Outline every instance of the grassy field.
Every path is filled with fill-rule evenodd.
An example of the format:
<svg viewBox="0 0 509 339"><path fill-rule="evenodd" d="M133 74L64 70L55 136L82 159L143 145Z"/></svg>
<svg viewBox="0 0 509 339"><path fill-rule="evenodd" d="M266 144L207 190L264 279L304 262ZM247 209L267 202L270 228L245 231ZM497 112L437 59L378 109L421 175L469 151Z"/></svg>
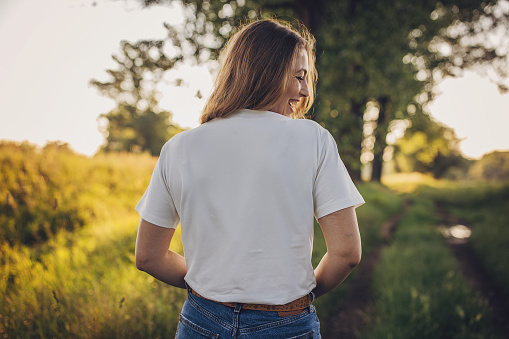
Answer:
<svg viewBox="0 0 509 339"><path fill-rule="evenodd" d="M470 242L477 255L481 260L498 287L509 298L509 270L507 264L509 260L509 213L509 182L494 182L490 183L474 183L450 185L440 190L429 188L421 189L423 195L432 199L437 203L442 205L462 222L468 225L472 230L472 235Z"/></svg>
<svg viewBox="0 0 509 339"><path fill-rule="evenodd" d="M29 145L4 145L0 149L2 176L0 183L0 195L6 198L0 218L2 234L0 249L0 336L7 338L27 338L40 337L67 338L71 337L92 338L130 337L134 338L172 336L175 330L179 310L185 297L183 291L168 287L136 269L134 263L134 245L139 218L133 207L147 186L156 159L146 155L114 154L99 156L89 159L57 146L38 151ZM173 248L181 253L182 247L177 242Z"/></svg>
<svg viewBox="0 0 509 339"><path fill-rule="evenodd" d="M0 338L109 338L172 337L177 325L178 313L185 298L185 292L162 284L134 267L134 246L139 217L133 208L147 186L156 159L146 155L112 154L87 158L73 153L57 143L39 151L31 145L0 144L0 198L0 248ZM381 241L380 226L395 213L402 211L404 197L414 200L414 206L406 214L391 246L384 254L376 275L377 312L367 338L413 337L394 334L395 328L403 334L428 333L433 337L445 338L452 333L479 333L491 335L487 312L484 305L466 285L452 258L434 229L433 201L450 197L449 208L457 214L469 201L458 202L454 195L466 195L440 182L434 182L431 189L422 191L423 199L416 199L402 180L397 185L407 191L404 196L381 185L363 183L359 187L368 204L357 209L365 256ZM473 190L487 190L485 195L479 196L477 204L487 208L467 216L481 232L473 232L480 251L491 252L484 244L498 235L487 226L503 216L485 216L496 200L506 201L507 190L492 196L497 190L481 185ZM327 326L327 317L334 312L349 289L350 277L337 290L315 301L323 326ZM325 251L325 244L319 227L315 225L314 266ZM487 254L485 260L495 274L502 276L500 284L507 283L507 269L488 258L493 254ZM499 243L492 252L502 254L507 246L502 239L496 239ZM495 232L507 232L502 225L507 219L500 219ZM182 245L178 241L171 245L174 250L182 252ZM439 194L441 189L451 189L447 195Z"/></svg>
<svg viewBox="0 0 509 339"><path fill-rule="evenodd" d="M500 290L509 296L509 270L506 263L509 262L509 213L509 181L499 182L495 181L489 182L460 182L438 181L423 175L413 174L411 175L401 175L390 178L384 183L391 188L400 192L411 193L421 199L430 200L436 205L440 205L457 218L459 222L467 225L473 231L469 242Z"/></svg>
<svg viewBox="0 0 509 339"><path fill-rule="evenodd" d="M363 334L362 338L497 338L491 325L489 312L485 303L470 287L467 280L463 277L457 263L451 254L436 228L438 221L435 216L433 202L429 199L415 198L412 205L403 217L390 245L384 252L375 273L373 284L375 298L374 313L370 329Z"/></svg>
<svg viewBox="0 0 509 339"><path fill-rule="evenodd" d="M468 183L437 181L427 177L415 174L410 176L402 176L386 180L386 184L402 192L412 200L412 206L403 217L389 247L384 251L373 281L375 299L373 319L361 338L500 338L504 336L494 329L489 308L486 301L473 289L464 276L437 228L441 222L436 211L437 204L443 206L472 228L472 236L469 242L497 285L507 294L509 269L506 264L509 257L509 217L505 211L509 206L509 183Z"/></svg>
<svg viewBox="0 0 509 339"><path fill-rule="evenodd" d="M147 155L117 154L96 156L92 159L75 154L66 147L58 144L51 144L40 150L31 145L0 142L0 239L8 241L10 245L19 244L36 245L50 239L61 230L72 231L92 222L122 215L124 210L132 210L132 205L149 182L151 171L157 160Z"/></svg>

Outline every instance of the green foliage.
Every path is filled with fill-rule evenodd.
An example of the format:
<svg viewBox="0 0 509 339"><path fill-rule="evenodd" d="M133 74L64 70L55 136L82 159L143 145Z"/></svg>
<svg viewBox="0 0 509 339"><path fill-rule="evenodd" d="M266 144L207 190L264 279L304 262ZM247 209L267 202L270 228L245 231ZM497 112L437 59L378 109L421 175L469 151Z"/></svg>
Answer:
<svg viewBox="0 0 509 339"><path fill-rule="evenodd" d="M26 143L0 142L0 195L3 199L0 205L0 238L12 244L29 244L46 240L62 230L72 231L98 218L108 214L107 205L100 203L100 198L110 202L115 206L121 206L122 200L113 201L112 197L126 197L127 193L138 193L147 183L150 176L141 176L153 165L150 157L145 156L146 161L138 164L134 156L123 154L113 155L108 158L104 156L98 156L92 161L84 156L73 153L65 144L51 143L40 150ZM121 158L123 163L116 162Z"/></svg>
<svg viewBox="0 0 509 339"><path fill-rule="evenodd" d="M169 140L174 135L184 130L175 125L169 123L171 117L171 113L164 111L156 113L150 110L146 110L141 112L131 106L119 105L116 108L106 114L100 116L108 120L107 128L103 132L106 141L101 150L107 152L115 151L113 152L126 151L138 152L148 151L152 155L159 155L161 149L165 142Z"/></svg>
<svg viewBox="0 0 509 339"><path fill-rule="evenodd" d="M456 135L454 130L435 121L428 114L419 114L410 118L411 126L405 132L404 136L399 140L395 146L395 161L398 170L402 172L413 172L430 173L436 178L443 178L448 176L457 179L466 176L470 162L462 156L459 147L460 140Z"/></svg>
<svg viewBox="0 0 509 339"><path fill-rule="evenodd" d="M471 167L469 171L469 177L475 180L486 180L505 181L509 180L509 152L498 152L496 151L485 155L479 160L474 163Z"/></svg>
<svg viewBox="0 0 509 339"><path fill-rule="evenodd" d="M1 204L0 225L0 237L12 243L30 243L40 240L46 240L59 229L71 230L82 225L88 221L92 211L87 208L77 210L75 201L80 199L78 192L75 188L78 184L71 175L76 168L79 172L84 159L68 150L62 153L50 146L39 152L33 146L26 144L19 145L3 141L0 145L0 195L6 200Z"/></svg>
<svg viewBox="0 0 509 339"><path fill-rule="evenodd" d="M0 246L0 291L2 298L0 305L0 331L8 337L25 338L40 337L63 338L144 338L169 337L174 334L178 320L178 314L186 295L185 291L172 288L137 270L134 263L134 245L139 217L131 211L126 215L100 221L72 233L62 233L37 248L17 246L12 247L5 243Z"/></svg>
<svg viewBox="0 0 509 339"><path fill-rule="evenodd" d="M0 195L9 197L1 207L0 270L0 333L8 337L96 338L123 337L144 338L171 337L176 329L178 313L186 296L185 291L166 286L136 269L134 262L134 247L139 217L133 208L148 184L156 159L145 154L101 154L89 159L74 153L63 143L52 143L40 150L33 145L2 142L0 148L1 170ZM472 240L477 252L482 254L485 265L502 286L509 286L509 277L507 273L508 248L507 219L503 212L508 209L509 185L485 185L446 188L434 180L434 188L421 189L415 204L402 221L392 244L383 255L374 283L377 297L375 326L367 337L436 338L458 338L495 337L487 325L488 315L483 303L470 289L432 226L436 221L430 198L438 199L469 220L474 231ZM378 184L369 183L358 185L367 203L357 210L365 257L381 242L380 226L392 215L400 211L403 205L402 197ZM327 327L327 316L334 312L349 289L350 277L338 288L315 302L323 326ZM316 225L313 261L314 266L326 250L323 236ZM182 254L180 228L170 248ZM39 222L52 221L48 232L38 238ZM68 220L82 220L68 229ZM4 225L15 225L10 230Z"/></svg>
<svg viewBox="0 0 509 339"><path fill-rule="evenodd" d="M472 290L463 276L456 262L435 228L437 221L432 200L417 196L413 205L402 219L390 245L383 253L375 274L373 285L375 294L374 318L371 328L362 334L363 338L498 338L491 327L487 305Z"/></svg>
<svg viewBox="0 0 509 339"><path fill-rule="evenodd" d="M134 247L139 217L133 208L148 184L156 159L145 154L100 154L91 159L74 154L63 144L53 143L40 150L26 143L20 144L3 142L0 148L2 162L0 188L2 196L9 196L9 205L1 211L2 229L0 248L0 332L4 337L28 338L37 337L66 338L104 338L121 337L143 338L170 337L175 333L179 310L186 296L186 292L166 286L136 269L134 262ZM182 253L179 228L171 248ZM28 239L40 240L35 244L25 245ZM41 234L39 222L48 224ZM14 226L6 232L5 224Z"/></svg>
<svg viewBox="0 0 509 339"><path fill-rule="evenodd" d="M408 33L419 24L425 24L433 7L429 2L410 3L406 1L387 2L355 1L332 1L323 14L324 18L317 41L320 56L318 65L320 77L318 92L323 104L316 107L316 120L321 122L335 137L342 150L342 156L353 178L360 178L360 158L363 139L364 113L368 102L377 102L380 109L378 117L374 120L374 155L380 163L386 144L386 138L391 120L405 118L407 105L413 102L413 97L422 90L423 83L414 78L415 71L412 66L402 62L403 56L410 52L408 44Z"/></svg>
<svg viewBox="0 0 509 339"><path fill-rule="evenodd" d="M28 337L142 337L169 337L174 333L179 310L185 297L185 292L167 286L136 270L134 263L134 247L138 217L132 206L141 196L148 183L155 159L145 155L113 154L100 154L91 159L77 155L61 145L48 146L45 152L27 144L9 144L10 149L4 145L3 157L14 163L17 154L26 165L35 168L51 168L52 193L69 190L74 199L68 201L72 208L88 216L80 227L74 226L70 231L57 227L35 246L26 246L20 241L4 242L0 248L0 293L5 299L0 305L0 330L9 336ZM366 255L380 240L380 225L394 212L401 208L401 199L380 185L364 184L359 188L368 203L357 211ZM348 290L348 281L333 293L317 301L318 309L326 325L326 316L336 308L340 299ZM38 173L34 170L29 177L22 173L3 166L2 173L9 173L15 182L26 179L24 187L36 187ZM325 252L325 242L318 227L313 254L315 263ZM49 206L45 215L37 215L41 209L25 209L36 220L41 220L53 211ZM182 246L177 232L171 247L182 254ZM38 196L25 193L24 199L43 205L45 200L37 201ZM17 222L16 228L23 226ZM53 196L48 195L50 202Z"/></svg>
<svg viewBox="0 0 509 339"><path fill-rule="evenodd" d="M360 160L363 140L364 114L367 102L376 102L380 108L380 114L375 120L373 135L374 148L366 150L374 155L373 179L379 181L381 177L384 151L387 145L386 138L392 122L409 116L407 107L411 104L419 108L417 115L422 113L423 105L433 97L434 83L448 75L459 75L463 69L481 65L489 65L501 79L507 76L507 51L491 43L488 36L498 29L507 29L509 22L506 9L502 6L496 7L497 1L462 0L446 1L367 1L321 0L309 1L291 0L287 1L271 0L184 0L185 25L180 28L167 25L169 41L176 47L178 56L200 62L217 59L221 48L240 22L259 17L264 18L273 16L291 21L298 19L306 25L317 39L317 66L320 77L317 90L318 96L312 116L332 133L339 145L344 162L355 181L360 180L361 166ZM138 0L144 5L169 4L171 0ZM447 168L456 163L457 158L448 156L441 161Z"/></svg>
<svg viewBox="0 0 509 339"><path fill-rule="evenodd" d="M508 66L507 51L500 48L501 44L507 43L507 36L493 44L492 37L500 32L506 31L509 27L508 13L504 1L490 1L467 0L463 1L437 1L426 25L417 27L409 36L409 45L412 49L411 55L406 56L404 63L412 63L418 71L419 77L427 83L426 89L427 99L432 99L434 95L433 84L447 76L457 76L462 74L463 70L473 68L477 70L491 71L492 78L496 81L501 91L506 93L507 87L504 82L508 75Z"/></svg>
<svg viewBox="0 0 509 339"><path fill-rule="evenodd" d="M94 86L103 94L115 100L117 107L105 114L99 117L108 121L101 131L106 139L102 151L134 151L139 152L148 151L153 155L158 155L164 143L183 129L171 122L171 113L160 109L158 105L158 93L156 86L165 72L173 67L180 57L170 58L163 52L165 41L146 41L142 40L135 43L121 41L121 56L112 56L118 66L118 70L107 70L111 80L104 82L91 80L90 84Z"/></svg>

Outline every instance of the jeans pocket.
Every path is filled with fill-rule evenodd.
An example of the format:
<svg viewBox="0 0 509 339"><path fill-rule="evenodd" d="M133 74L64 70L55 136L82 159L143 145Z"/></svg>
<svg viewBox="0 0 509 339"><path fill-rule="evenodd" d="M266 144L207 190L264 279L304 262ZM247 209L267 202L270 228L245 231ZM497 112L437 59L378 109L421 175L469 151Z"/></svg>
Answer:
<svg viewBox="0 0 509 339"><path fill-rule="evenodd" d="M191 321L186 318L181 314L179 316L179 322L176 334L174 339L203 338L219 338L219 335L200 326L195 324Z"/></svg>

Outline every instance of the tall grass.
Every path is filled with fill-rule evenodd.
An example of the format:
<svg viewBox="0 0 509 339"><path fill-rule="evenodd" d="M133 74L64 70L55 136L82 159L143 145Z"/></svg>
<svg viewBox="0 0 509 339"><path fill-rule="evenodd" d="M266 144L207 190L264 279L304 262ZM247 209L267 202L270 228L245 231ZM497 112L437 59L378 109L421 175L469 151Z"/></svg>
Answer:
<svg viewBox="0 0 509 339"><path fill-rule="evenodd" d="M185 297L184 291L169 287L138 271L134 264L134 246L139 217L133 208L147 186L156 159L146 155L118 154L99 155L91 159L73 153L60 145L52 145L41 150L27 144L3 143L0 148L0 162L2 173L0 184L1 196L7 197L0 212L0 336L8 338L50 337L54 338L167 337L174 335L178 314ZM171 245L174 250L182 252L182 245L178 241Z"/></svg>
<svg viewBox="0 0 509 339"><path fill-rule="evenodd" d="M52 337L56 338L173 337L178 319L178 313L185 298L185 291L170 287L137 270L134 264L134 246L139 217L133 208L147 186L156 159L146 155L120 154L105 154L90 158L75 154L62 145L54 144L40 150L28 144L1 143L0 148L0 241L0 337L12 338ZM375 325L367 337L459 337L462 333L466 337L493 336L486 326L487 315L483 303L468 288L452 258L433 229L434 220L430 194L423 196L406 216L392 246L385 252L375 282L377 299ZM506 246L503 227L505 219L496 209L507 209L507 190L487 189L468 193L458 190L441 196L442 201L460 202L461 208L473 202L463 196L479 196L479 212L466 215L475 225L474 236L479 244L493 244L489 239L498 238L497 246ZM357 210L363 245L363 256L367 256L381 241L381 225L403 208L403 197L378 184L360 184L359 188L367 203ZM349 277L340 287L315 301L323 326L327 326L327 316L334 313L350 287ZM312 265L316 265L327 249L319 226L315 224L315 240ZM178 231L172 249L183 253ZM493 231L483 223L497 223ZM433 182L433 187L444 187L444 182ZM400 182L402 190L410 191L408 186Z"/></svg>
<svg viewBox="0 0 509 339"><path fill-rule="evenodd" d="M65 146L57 143L47 145L41 150L28 143L0 142L0 239L5 240L12 244L33 244L42 242L50 238L62 230L72 231L92 221L107 217L117 208L132 208L133 199L136 199L146 186L150 177L150 172L156 160L147 155L114 154L97 156L92 159L74 153Z"/></svg>
<svg viewBox="0 0 509 339"><path fill-rule="evenodd" d="M436 230L437 220L433 202L429 199L421 197L414 200L413 205L403 217L389 247L383 252L381 260L376 270L373 284L375 297L374 311L375 313L371 328L363 334L361 338L497 338L491 325L486 303L472 290L443 240Z"/></svg>
<svg viewBox="0 0 509 339"><path fill-rule="evenodd" d="M147 337L170 336L174 333L179 309L185 297L185 293L158 282L149 276L138 271L134 264L134 246L137 224L139 219L135 214L131 216L98 223L72 233L62 233L36 249L24 246L14 247L4 243L1 248L2 259L0 292L4 299L0 305L0 331L10 337L22 338L39 337L67 338L72 337L89 338L130 337L134 338Z"/></svg>

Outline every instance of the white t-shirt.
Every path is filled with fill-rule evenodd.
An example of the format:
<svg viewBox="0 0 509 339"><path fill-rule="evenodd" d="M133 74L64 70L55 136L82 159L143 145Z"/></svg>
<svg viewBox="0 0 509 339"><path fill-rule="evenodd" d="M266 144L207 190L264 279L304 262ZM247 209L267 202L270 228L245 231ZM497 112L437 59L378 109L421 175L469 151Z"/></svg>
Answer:
<svg viewBox="0 0 509 339"><path fill-rule="evenodd" d="M136 208L142 218L158 226L176 228L180 220L187 273L185 280L189 286L203 296L215 301L270 304L284 304L308 294L316 285L311 259L313 239L314 216L318 219L335 211L365 203L352 182L338 154L336 143L328 131L314 121L293 119L268 111L241 110L226 118L216 119L175 136L164 145L147 190Z"/></svg>

